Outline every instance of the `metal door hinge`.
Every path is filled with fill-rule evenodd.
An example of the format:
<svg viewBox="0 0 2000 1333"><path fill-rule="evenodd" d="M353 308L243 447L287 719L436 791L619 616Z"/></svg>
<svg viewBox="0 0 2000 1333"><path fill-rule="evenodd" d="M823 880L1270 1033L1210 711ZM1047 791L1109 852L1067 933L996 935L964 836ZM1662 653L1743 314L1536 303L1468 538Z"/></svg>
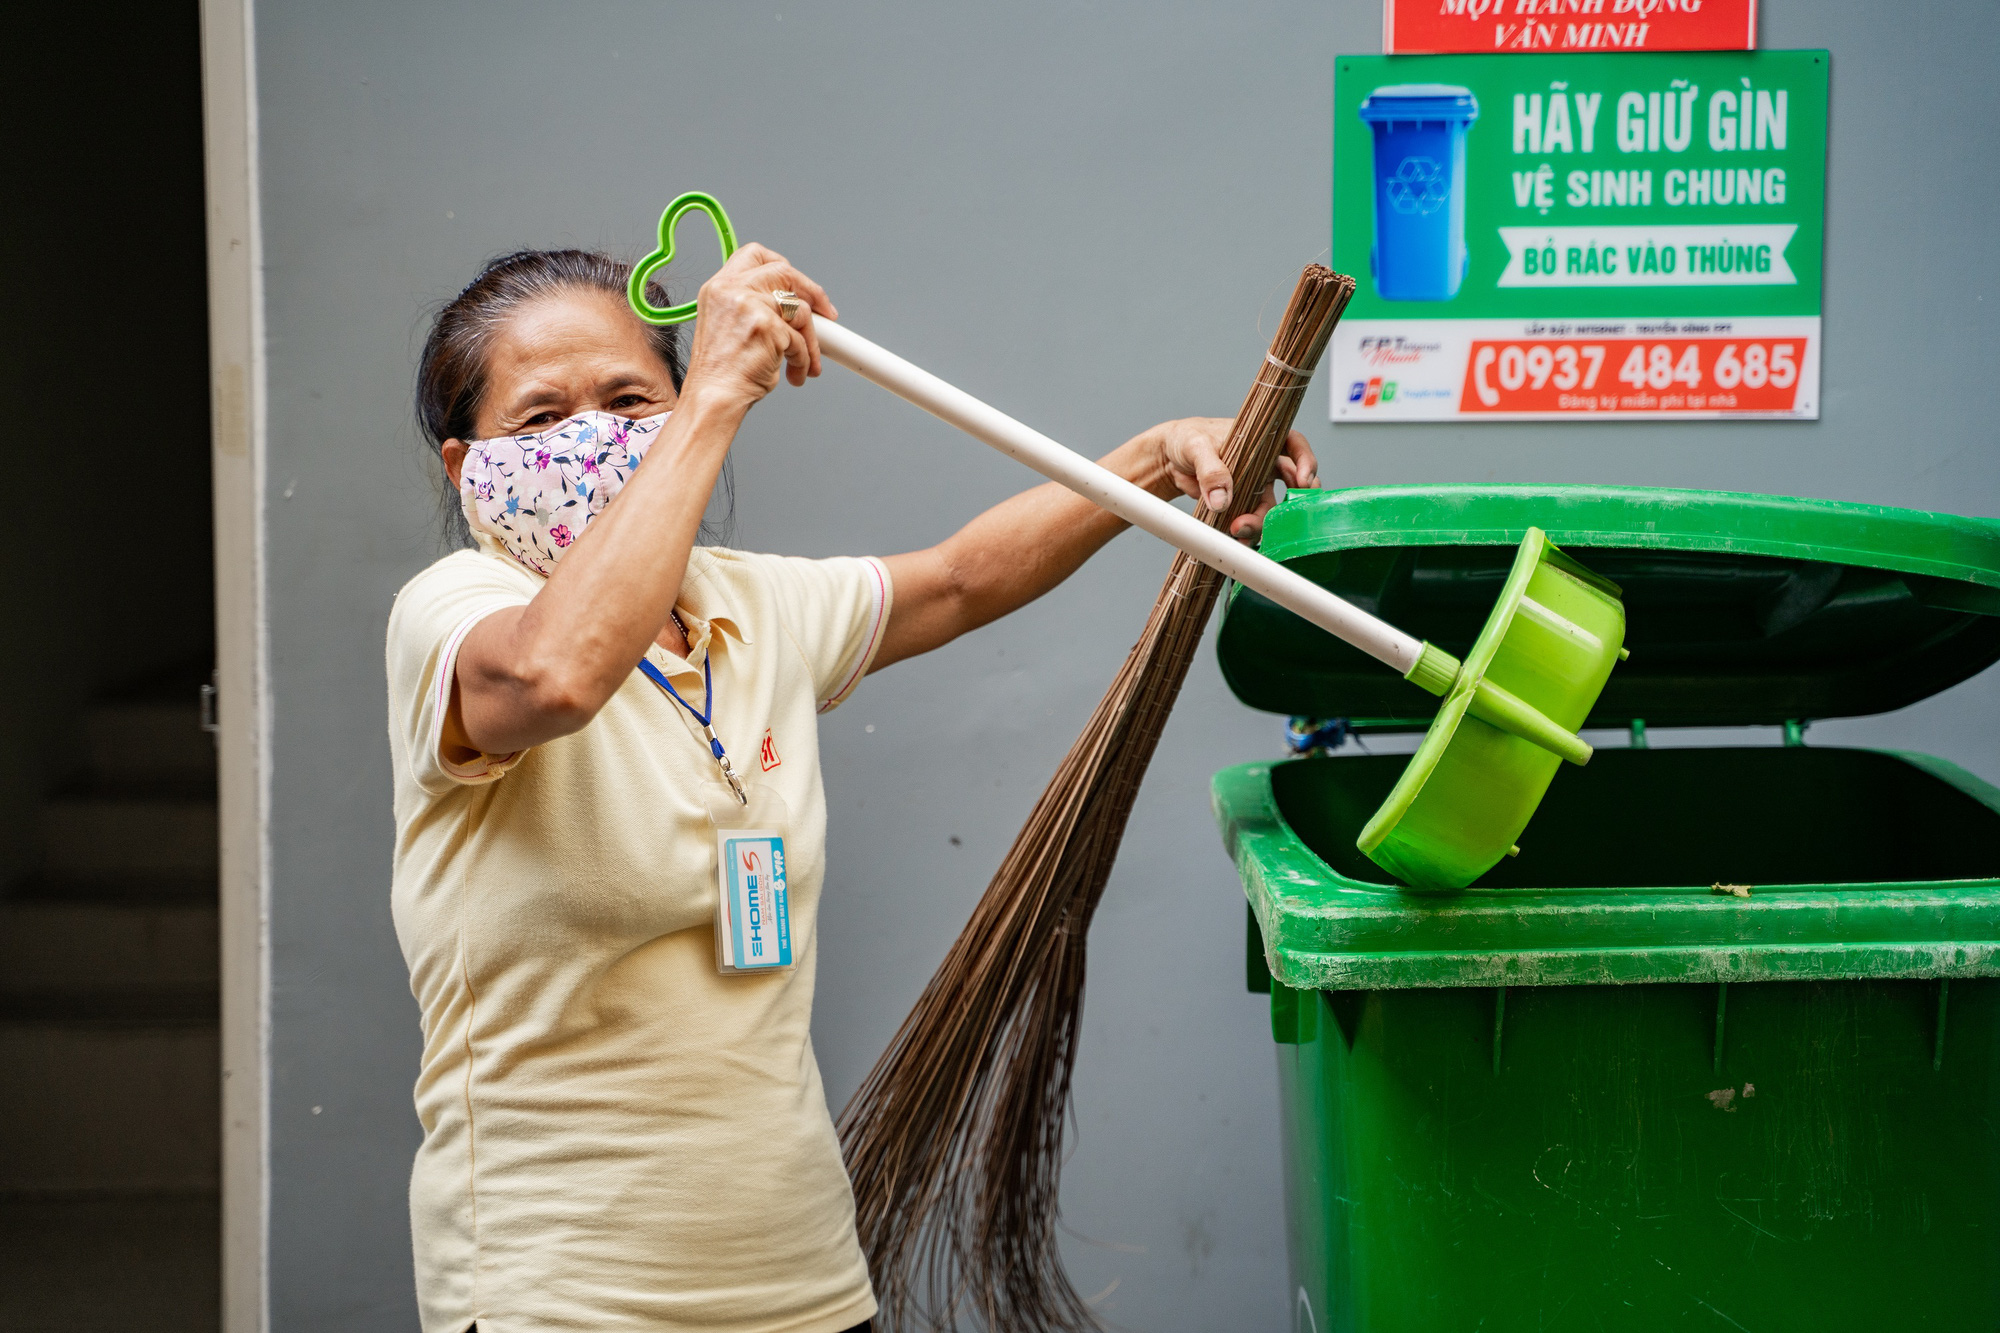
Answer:
<svg viewBox="0 0 2000 1333"><path fill-rule="evenodd" d="M201 685L199 690L200 708L200 728L212 736L217 736L219 732L218 707L219 677L219 668L212 670L209 681Z"/></svg>

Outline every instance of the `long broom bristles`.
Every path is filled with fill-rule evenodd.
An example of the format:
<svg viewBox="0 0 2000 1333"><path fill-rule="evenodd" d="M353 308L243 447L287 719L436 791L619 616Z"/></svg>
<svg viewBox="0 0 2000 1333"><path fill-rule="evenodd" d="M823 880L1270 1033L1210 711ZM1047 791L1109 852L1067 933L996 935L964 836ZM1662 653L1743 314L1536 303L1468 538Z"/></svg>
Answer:
<svg viewBox="0 0 2000 1333"><path fill-rule="evenodd" d="M888 1327L954 1327L967 1316L994 1333L1085 1333L1098 1325L1063 1270L1056 1236L1060 1169L1082 1005L1087 929L1112 867L1139 786L1224 579L1183 553L1173 567L1137 645L1037 804L957 941L841 1118L840 1135L856 1196L858 1228ZM1222 454L1235 476L1234 499L1223 513L1197 507L1197 517L1223 527L1255 503L1273 470L1311 374L1355 283L1315 264L1304 271Z"/></svg>

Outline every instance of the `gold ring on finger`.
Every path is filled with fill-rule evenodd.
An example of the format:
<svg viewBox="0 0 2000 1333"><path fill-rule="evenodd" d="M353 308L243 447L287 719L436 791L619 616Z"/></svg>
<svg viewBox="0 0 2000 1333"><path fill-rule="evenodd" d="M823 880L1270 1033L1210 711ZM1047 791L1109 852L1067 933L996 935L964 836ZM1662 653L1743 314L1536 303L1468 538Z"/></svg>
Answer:
<svg viewBox="0 0 2000 1333"><path fill-rule="evenodd" d="M788 323L796 325L798 313L806 306L804 299L794 292L786 290L780 290L772 293L781 317Z"/></svg>

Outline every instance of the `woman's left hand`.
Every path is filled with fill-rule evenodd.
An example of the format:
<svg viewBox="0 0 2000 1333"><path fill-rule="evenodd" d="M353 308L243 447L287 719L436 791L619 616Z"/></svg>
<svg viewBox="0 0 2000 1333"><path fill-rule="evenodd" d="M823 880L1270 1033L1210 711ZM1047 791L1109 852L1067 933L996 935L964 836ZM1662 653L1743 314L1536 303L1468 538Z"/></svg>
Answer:
<svg viewBox="0 0 2000 1333"><path fill-rule="evenodd" d="M1189 418L1159 424L1140 437L1157 450L1163 479L1151 488L1165 499L1177 493L1196 498L1212 511L1227 508L1233 492L1233 476L1219 454L1235 422L1229 418ZM1264 517L1277 501L1273 481L1282 481L1289 488L1312 488L1318 485L1317 462L1309 442L1298 430L1291 431L1283 445L1273 479L1267 479L1255 503L1229 526L1230 535L1249 545L1260 539Z"/></svg>

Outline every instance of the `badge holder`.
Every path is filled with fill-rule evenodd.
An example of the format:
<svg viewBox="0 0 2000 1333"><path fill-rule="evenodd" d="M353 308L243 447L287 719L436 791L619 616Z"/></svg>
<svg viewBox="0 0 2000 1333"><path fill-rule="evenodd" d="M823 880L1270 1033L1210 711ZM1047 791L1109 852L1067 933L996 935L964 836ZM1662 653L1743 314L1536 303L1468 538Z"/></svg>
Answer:
<svg viewBox="0 0 2000 1333"><path fill-rule="evenodd" d="M746 974L786 969L795 965L789 908L786 832L789 813L782 798L761 782L745 787L745 802L726 783L704 783L702 797L717 840L718 908L715 919L717 969L724 975Z"/></svg>

